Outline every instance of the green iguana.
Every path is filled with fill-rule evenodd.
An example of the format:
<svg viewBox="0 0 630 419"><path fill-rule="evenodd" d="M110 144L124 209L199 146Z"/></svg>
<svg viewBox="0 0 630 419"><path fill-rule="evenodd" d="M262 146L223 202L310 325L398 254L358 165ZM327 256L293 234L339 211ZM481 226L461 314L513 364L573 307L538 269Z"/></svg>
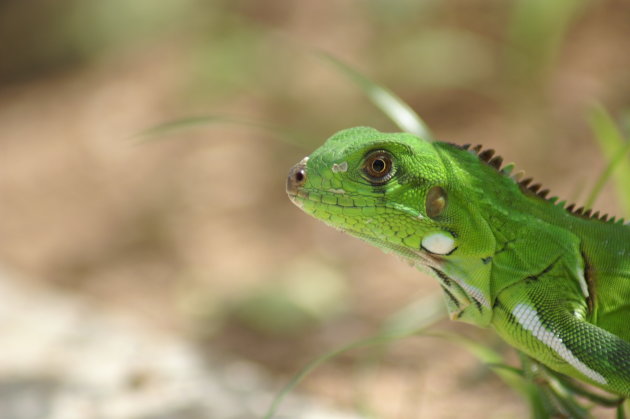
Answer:
<svg viewBox="0 0 630 419"><path fill-rule="evenodd" d="M287 191L292 201L304 211L328 224L388 251L392 251L429 271L440 282L451 318L494 329L508 343L554 370L630 398L630 227L623 225L623 221L559 202L538 184L512 173L513 165L502 166L502 159L489 149L426 141L407 133L383 133L371 128L359 127L338 132L322 146L291 169L287 182Z"/></svg>

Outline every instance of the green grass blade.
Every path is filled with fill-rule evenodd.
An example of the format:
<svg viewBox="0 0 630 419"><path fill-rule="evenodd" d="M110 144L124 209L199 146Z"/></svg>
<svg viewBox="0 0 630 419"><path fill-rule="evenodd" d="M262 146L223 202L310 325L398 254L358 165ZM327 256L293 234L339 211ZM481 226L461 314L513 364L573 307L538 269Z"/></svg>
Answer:
<svg viewBox="0 0 630 419"><path fill-rule="evenodd" d="M590 208L606 182L611 176L615 177L617 193L625 215L630 215L630 194L627 193L627 189L630 184L630 162L627 157L630 150L630 142L625 140L616 123L603 107L599 106L591 112L589 120L591 127L600 146L605 156L609 163L596 182L587 200L585 207Z"/></svg>
<svg viewBox="0 0 630 419"><path fill-rule="evenodd" d="M630 399L627 399L625 403L623 403L619 406L618 407L616 411L616 418L619 419L625 419L626 417L626 410L630 410L630 403ZM626 409L627 406L629 409Z"/></svg>
<svg viewBox="0 0 630 419"><path fill-rule="evenodd" d="M411 107L391 91L379 85L351 67L333 56L321 51L318 55L323 59L331 64L343 74L357 84L373 103L377 107L395 124L402 130L416 135L428 141L433 141L434 137L427 125L417 114Z"/></svg>
<svg viewBox="0 0 630 419"><path fill-rule="evenodd" d="M589 410L579 404L574 397L574 393L554 376L549 375L547 379L547 385L545 388L549 393L550 396L563 413L570 418L581 419L587 419L591 417Z"/></svg>
<svg viewBox="0 0 630 419"><path fill-rule="evenodd" d="M511 388L523 397L528 400L531 413L534 418L546 419L553 416L559 408L577 418L587 418L589 413L585 408L578 403L570 392L564 392L541 385L523 370L504 364L503 356L486 345L481 344L477 342L461 336L443 332L427 332L422 335L440 337L464 347L488 367Z"/></svg>
<svg viewBox="0 0 630 419"><path fill-rule="evenodd" d="M382 336L407 336L412 335L420 330L430 326L439 321L446 318L447 314L441 293L436 293L425 297L412 303L401 309L389 317L382 327L380 334Z"/></svg>
<svg viewBox="0 0 630 419"><path fill-rule="evenodd" d="M345 352L355 349L378 345L386 344L392 341L411 336L420 332L418 329L405 334L397 335L390 335L384 336L380 334L352 342L346 345L328 352L318 357L309 363L296 374L292 378L276 396L263 419L272 419L276 413L282 402L288 393L294 389L300 382L314 370L321 365L326 362Z"/></svg>
<svg viewBox="0 0 630 419"><path fill-rule="evenodd" d="M280 141L300 148L305 149L305 142L298 140L296 136L291 135L269 124L235 117L216 115L205 115L201 116L186 117L170 121L153 126L131 136L131 138L140 143L159 140L176 133L197 127L218 124L228 124L246 127L265 131L271 134Z"/></svg>
<svg viewBox="0 0 630 419"><path fill-rule="evenodd" d="M586 208L592 208L595 201L601 192L604 186L614 172L627 157L630 150L630 141L627 141L609 162L604 170L597 179L590 193L589 194L584 206Z"/></svg>
<svg viewBox="0 0 630 419"><path fill-rule="evenodd" d="M523 353L518 351L522 369L527 385L528 392L527 397L530 407L531 417L535 419L548 419L559 414L556 404L543 376L545 369L538 362L533 360Z"/></svg>
<svg viewBox="0 0 630 419"><path fill-rule="evenodd" d="M492 369L492 371L496 374L511 388L523 396L527 396L529 392L528 386L526 381L523 377L521 371L512 367L505 365L503 356L489 347L462 336L453 334L446 332L428 332L423 335L442 338L461 346L467 350L482 362Z"/></svg>
<svg viewBox="0 0 630 419"><path fill-rule="evenodd" d="M550 369L546 369L546 373L554 378L560 384L570 392L588 400L601 406L610 407L616 407L623 403L624 399L612 394L605 395L596 393L582 386L577 382Z"/></svg>
<svg viewBox="0 0 630 419"><path fill-rule="evenodd" d="M307 376L319 366L341 354L350 350L378 345L384 345L396 340L420 334L428 326L445 317L444 305L441 296L436 294L424 298L409 305L392 316L390 321L386 322L379 333L373 336L358 340L328 352L318 357L309 363L297 373L292 378L276 396L264 418L269 419L273 418L284 398L291 391Z"/></svg>
<svg viewBox="0 0 630 419"><path fill-rule="evenodd" d="M586 0L517 0L510 3L512 7L512 14L510 23L508 27L507 76L510 81L526 89L532 94L541 92L543 81L547 78L563 42L567 31L584 10L587 4Z"/></svg>

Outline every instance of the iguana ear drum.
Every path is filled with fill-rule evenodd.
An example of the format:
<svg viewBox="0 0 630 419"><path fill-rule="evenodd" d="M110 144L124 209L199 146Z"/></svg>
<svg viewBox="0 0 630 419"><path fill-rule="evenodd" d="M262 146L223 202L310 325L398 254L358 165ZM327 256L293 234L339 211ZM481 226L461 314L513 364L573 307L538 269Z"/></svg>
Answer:
<svg viewBox="0 0 630 419"><path fill-rule="evenodd" d="M425 205L427 216L431 218L435 218L439 216L443 211L446 207L447 203L447 198L446 191L442 188L438 186L434 186L428 191Z"/></svg>

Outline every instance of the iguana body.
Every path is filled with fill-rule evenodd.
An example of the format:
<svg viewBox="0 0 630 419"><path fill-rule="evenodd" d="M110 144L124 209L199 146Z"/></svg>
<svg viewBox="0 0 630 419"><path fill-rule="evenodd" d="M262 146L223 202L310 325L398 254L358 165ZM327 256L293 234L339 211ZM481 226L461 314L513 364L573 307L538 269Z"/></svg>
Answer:
<svg viewBox="0 0 630 419"><path fill-rule="evenodd" d="M630 397L630 227L564 205L546 197L547 191L539 192L540 185L529 186L530 180L520 181L511 174L511 166L501 169L501 159L490 150L470 149L446 143L424 141L412 135L382 133L370 128L360 127L338 132L320 148L293 168L289 174L287 191L293 202L306 212L334 227L367 241L383 249L397 253L433 274L442 286L451 318L495 329L507 342L556 371L581 379L623 396Z"/></svg>

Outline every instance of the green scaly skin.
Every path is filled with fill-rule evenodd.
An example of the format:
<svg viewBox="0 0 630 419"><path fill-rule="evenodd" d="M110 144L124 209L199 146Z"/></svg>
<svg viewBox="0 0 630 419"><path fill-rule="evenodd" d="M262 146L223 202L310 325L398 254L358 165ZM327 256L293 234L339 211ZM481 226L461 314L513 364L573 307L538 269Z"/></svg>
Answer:
<svg viewBox="0 0 630 419"><path fill-rule="evenodd" d="M611 221L573 213L551 199L547 199L510 176L511 166L499 170L500 160L491 161L487 154L446 143L425 141L406 133L382 133L371 128L360 127L341 131L291 170L287 183L287 191L292 201L304 211L332 226L371 243L384 250L397 253L435 276L442 286L451 318L494 329L510 344L558 372L580 379L625 397L630 397L630 227ZM375 153L389 158L372 157Z"/></svg>

